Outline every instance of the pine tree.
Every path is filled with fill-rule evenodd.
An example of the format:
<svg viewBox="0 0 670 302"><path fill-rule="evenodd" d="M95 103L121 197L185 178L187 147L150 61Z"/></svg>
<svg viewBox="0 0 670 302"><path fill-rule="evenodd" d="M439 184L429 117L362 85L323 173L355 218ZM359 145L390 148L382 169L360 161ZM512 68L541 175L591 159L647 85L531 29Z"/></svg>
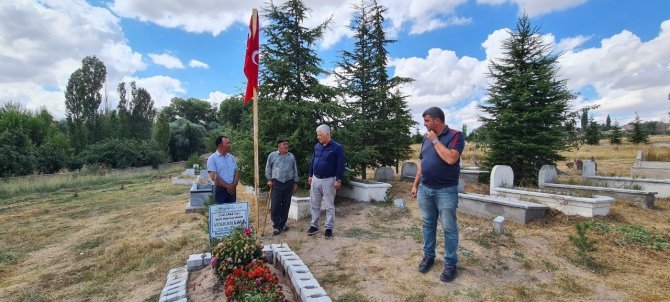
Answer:
<svg viewBox="0 0 670 302"><path fill-rule="evenodd" d="M592 116L589 122L589 123L584 132L586 144L591 145L598 145L601 137L601 131L599 126L596 121L593 120Z"/></svg>
<svg viewBox="0 0 670 302"><path fill-rule="evenodd" d="M586 130L588 127L589 120L588 117L588 109L583 109L582 112L580 123L581 128L582 132L586 131Z"/></svg>
<svg viewBox="0 0 670 302"><path fill-rule="evenodd" d="M621 134L620 128L618 122L614 122L616 123L612 126L612 130L610 134L609 139L610 144L615 145L621 144L622 132Z"/></svg>
<svg viewBox="0 0 670 302"><path fill-rule="evenodd" d="M410 129L413 124L405 99L397 90L398 86L411 80L397 77L389 78L387 71L388 45L395 42L386 38L383 28L385 8L373 0L356 5L351 29L355 32L353 51L342 51L341 60L338 64L340 72L335 73L346 98L345 106L350 110L350 115L346 123L345 139L348 150L348 163L365 180L367 168L396 165L401 160L407 159L410 153L411 135Z"/></svg>
<svg viewBox="0 0 670 302"><path fill-rule="evenodd" d="M333 130L333 136L337 140L337 129L341 127L340 119L341 109L333 100L337 94L334 89L319 83L319 77L326 75L326 71L320 67L321 61L315 50L315 43L322 37L330 19L313 28L303 27L309 11L301 0L289 0L277 6L270 0L262 10L265 20L262 30L266 41L261 47L261 54L258 102L259 112L259 162L263 163L266 156L272 151L276 150L275 141L278 136L286 136L290 142L290 151L296 156L300 178L304 180L308 170L313 148L316 141L315 130L319 124L327 123ZM242 183L253 183L253 162L251 121L243 121L247 126L229 130L235 145L233 152L238 159ZM260 164L261 175L264 174L264 165Z"/></svg>
<svg viewBox="0 0 670 302"><path fill-rule="evenodd" d="M611 129L611 121L609 113L606 118L606 121L604 129L606 131Z"/></svg>
<svg viewBox="0 0 670 302"><path fill-rule="evenodd" d="M559 152L568 148L566 125L570 124L568 117L568 101L576 96L566 88L566 81L557 79L557 60L560 55L550 54L549 46L543 42L539 30L531 25L525 13L518 21L514 32L510 32L510 37L503 42L503 58L491 60L489 71L495 82L489 87L490 98L488 104L479 107L490 116L482 118L489 143L489 151L483 165L490 169L495 165L508 165L513 168L516 184L530 184L536 182L538 171L543 164L553 164L558 160L564 159Z"/></svg>
<svg viewBox="0 0 670 302"><path fill-rule="evenodd" d="M640 120L638 115L636 113L635 121L634 119L633 126L633 130L629 137L628 136L628 141L634 144L636 144L645 143L645 144L649 143L648 138L649 134L643 131Z"/></svg>

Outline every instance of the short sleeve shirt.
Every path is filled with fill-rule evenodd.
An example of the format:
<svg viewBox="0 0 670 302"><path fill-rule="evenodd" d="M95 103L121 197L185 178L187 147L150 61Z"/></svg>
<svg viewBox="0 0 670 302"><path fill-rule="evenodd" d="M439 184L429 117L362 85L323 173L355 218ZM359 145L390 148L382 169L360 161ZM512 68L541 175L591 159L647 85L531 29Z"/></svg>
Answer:
<svg viewBox="0 0 670 302"><path fill-rule="evenodd" d="M216 172L218 178L222 179L225 183L233 183L234 179L235 172L238 168L235 159L233 155L229 153L223 155L217 151L210 155L207 161L207 168L208 172Z"/></svg>
<svg viewBox="0 0 670 302"><path fill-rule="evenodd" d="M457 186L460 172L460 159L453 164L449 164L441 159L436 151L434 146L431 141L424 139L419 157L421 161L421 183L433 189L438 189ZM457 150L462 155L464 148L464 138L461 132L445 127L444 131L438 135L439 142L448 148Z"/></svg>

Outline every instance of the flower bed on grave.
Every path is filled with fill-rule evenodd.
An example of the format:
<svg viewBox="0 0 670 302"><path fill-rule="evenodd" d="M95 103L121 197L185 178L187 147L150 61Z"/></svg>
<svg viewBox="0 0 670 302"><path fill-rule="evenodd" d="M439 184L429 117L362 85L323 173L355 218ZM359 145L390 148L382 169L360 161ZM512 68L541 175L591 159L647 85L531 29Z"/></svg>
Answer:
<svg viewBox="0 0 670 302"><path fill-rule="evenodd" d="M212 256L211 265L220 280L224 280L225 294L228 301L284 301L284 296L277 275L271 271L269 266L261 259L262 249L259 241L254 236L251 230L239 228L234 230L232 234L222 239L211 251Z"/></svg>

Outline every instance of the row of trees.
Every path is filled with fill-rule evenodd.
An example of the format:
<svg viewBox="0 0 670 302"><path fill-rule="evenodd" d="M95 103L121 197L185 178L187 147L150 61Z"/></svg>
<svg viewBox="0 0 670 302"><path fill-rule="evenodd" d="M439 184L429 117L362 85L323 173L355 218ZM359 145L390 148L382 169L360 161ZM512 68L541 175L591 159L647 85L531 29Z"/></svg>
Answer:
<svg viewBox="0 0 670 302"><path fill-rule="evenodd" d="M383 29L385 8L373 0L357 5L351 28L356 32L354 49L341 51L336 76L338 84L335 88L321 84L318 79L327 74L313 48L331 21L327 20L312 29L303 26L309 10L301 0L290 0L278 7L271 1L262 9L268 24L263 29L268 42L262 46L263 58L260 73L259 109L260 123L260 154L265 155L275 149L274 141L279 136L289 137L302 176L306 175L315 141L315 128L324 122L332 127L333 138L346 145L347 165L364 178L366 169L386 165L396 165L410 155L412 119L404 97L398 88L411 79L388 77L386 47L395 41L386 38ZM134 82L117 84L119 99L117 108L110 109L102 95L106 78L106 66L92 55L83 59L81 67L71 74L65 93L66 119L58 122L45 110L34 114L15 105L6 105L7 110L38 126L27 127L30 123L18 128L40 128L44 133L33 138L27 129L25 135L4 131L13 127L0 128L0 138L14 142L2 146L28 146L16 152L3 154L24 154L48 148L50 153L60 154L61 158L48 169L41 164L29 165L25 163L45 156L35 153L33 157L22 161L11 160L16 155L8 155L1 161L11 167L0 167L0 176L22 175L35 172L50 173L65 168L75 169L86 163L103 163L113 168L144 164L154 164L167 160L183 160L194 154L201 154L214 149L213 141L216 136L223 134L232 138L244 181L251 184L253 161L250 106L243 106L239 95L223 101L217 108L208 102L193 98L174 98L169 105L158 112L149 93Z"/></svg>

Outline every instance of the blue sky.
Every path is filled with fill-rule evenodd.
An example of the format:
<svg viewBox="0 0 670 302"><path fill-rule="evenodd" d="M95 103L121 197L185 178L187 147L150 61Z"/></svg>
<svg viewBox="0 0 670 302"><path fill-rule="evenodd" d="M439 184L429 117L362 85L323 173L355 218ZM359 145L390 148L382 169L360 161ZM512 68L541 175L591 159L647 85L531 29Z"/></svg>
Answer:
<svg viewBox="0 0 670 302"><path fill-rule="evenodd" d="M670 85L670 1L660 0L629 1L617 0L379 0L387 8L387 35L399 41L389 47L390 73L394 75L414 78L415 82L402 88L415 119L420 122L420 113L429 106L439 106L445 110L448 124L459 129L466 123L470 130L479 126L477 105L486 102L486 89L491 82L487 75L489 61L501 55L500 45L525 9L532 24L541 27L544 39L555 51L564 53L559 62L560 75L579 96L572 104L576 108L586 105L601 105L591 115L602 123L608 114L621 124L628 122L638 113L643 120L668 120ZM64 90L71 73L81 66L82 57L94 54L106 64L108 72L106 95L110 107L115 107L118 99L115 89L119 82L135 81L150 92L158 108L167 105L172 97L193 97L217 103L229 96L243 92L245 81L242 69L247 27L252 8L262 8L262 1L210 0L170 1L119 0L99 1L67 0L50 1L13 0L0 2L0 101L16 101L31 109L43 106L59 118L65 115ZM326 70L334 70L339 51L351 48L351 35L346 26L350 20L354 1L336 0L329 1L307 0L305 4L313 10L305 25L313 26L332 16L333 22L324 38L316 47ZM333 84L332 78L325 76L322 83Z"/></svg>

